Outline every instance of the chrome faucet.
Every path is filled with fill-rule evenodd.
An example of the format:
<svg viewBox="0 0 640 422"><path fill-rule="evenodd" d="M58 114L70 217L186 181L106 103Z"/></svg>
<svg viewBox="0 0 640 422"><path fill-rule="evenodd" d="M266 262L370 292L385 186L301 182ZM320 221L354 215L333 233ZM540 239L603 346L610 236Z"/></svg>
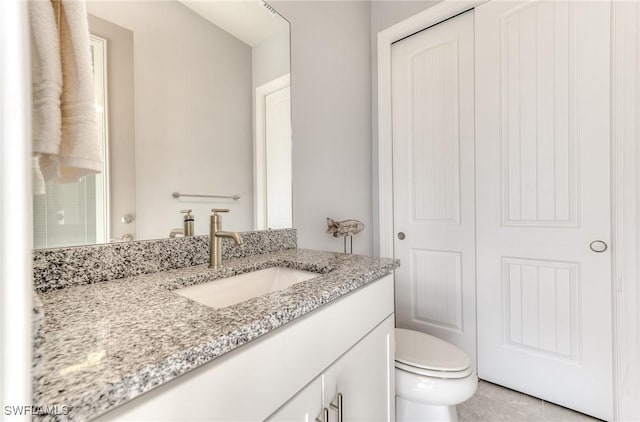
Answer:
<svg viewBox="0 0 640 422"><path fill-rule="evenodd" d="M192 237L194 234L194 218L191 214L192 210L188 209L189 210L181 210L180 213L185 214L183 221L183 229L175 228L170 231L169 237L174 238L178 235L182 235L185 237Z"/></svg>
<svg viewBox="0 0 640 422"><path fill-rule="evenodd" d="M219 213L228 213L230 209L212 209L212 214L210 218L210 259L209 268L217 268L221 265L222 257L222 238L225 237L233 239L238 245L242 244L243 242L242 236L237 232L229 232L221 230L222 223L222 219Z"/></svg>

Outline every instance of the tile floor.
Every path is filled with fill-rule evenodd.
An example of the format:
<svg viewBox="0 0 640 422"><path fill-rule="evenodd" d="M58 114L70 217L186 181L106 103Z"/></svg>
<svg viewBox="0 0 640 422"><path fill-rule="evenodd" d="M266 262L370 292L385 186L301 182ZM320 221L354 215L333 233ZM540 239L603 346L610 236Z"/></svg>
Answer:
<svg viewBox="0 0 640 422"><path fill-rule="evenodd" d="M458 411L459 422L538 422L545 421L582 422L593 422L599 420L548 402L484 381L480 381L478 389L474 397L457 407Z"/></svg>

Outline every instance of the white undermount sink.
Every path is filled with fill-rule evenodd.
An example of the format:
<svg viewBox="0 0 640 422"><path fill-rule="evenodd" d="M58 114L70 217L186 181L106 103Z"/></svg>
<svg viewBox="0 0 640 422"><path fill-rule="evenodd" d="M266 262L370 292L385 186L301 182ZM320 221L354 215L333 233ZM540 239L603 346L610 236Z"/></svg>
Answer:
<svg viewBox="0 0 640 422"><path fill-rule="evenodd" d="M221 308L229 306L272 292L284 289L294 284L319 276L320 274L311 272L280 267L274 267L246 273L174 290L178 294L210 307Z"/></svg>

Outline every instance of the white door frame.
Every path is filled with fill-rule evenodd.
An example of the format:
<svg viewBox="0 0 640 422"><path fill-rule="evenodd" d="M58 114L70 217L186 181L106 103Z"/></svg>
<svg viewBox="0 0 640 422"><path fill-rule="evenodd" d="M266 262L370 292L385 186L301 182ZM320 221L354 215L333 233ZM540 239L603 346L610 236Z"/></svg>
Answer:
<svg viewBox="0 0 640 422"><path fill-rule="evenodd" d="M612 8L612 94L611 102L612 182L612 278L614 354L614 407L616 420L640 420L640 207L640 124L640 76L640 5L636 2L614 1Z"/></svg>
<svg viewBox="0 0 640 422"><path fill-rule="evenodd" d="M639 34L635 32L640 20L640 6L632 2L614 2L613 7L612 31L613 65L611 137L612 149L612 226L613 249L612 290L614 300L613 306L614 408L616 420L640 420L640 330L640 267L638 261L640 254L640 173L637 169L640 164L640 128L636 123L640 118L640 52ZM394 257L393 198L391 75L391 45L401 39L482 4L489 0L471 0L467 1L445 0L420 13L382 31L377 34L378 74L378 187L378 197L379 233L378 242L380 256ZM636 58L629 62L628 57Z"/></svg>
<svg viewBox="0 0 640 422"><path fill-rule="evenodd" d="M32 403L31 389L32 323L32 238L31 133L30 129L31 107L31 98L29 52L29 27L27 15L27 2L19 0L3 0L0 4L0 346L0 400L3 410L5 405L26 407ZM31 415L18 416L14 414L6 416L8 421L31 420Z"/></svg>
<svg viewBox="0 0 640 422"><path fill-rule="evenodd" d="M255 97L255 113L254 117L255 123L254 148L254 226L255 230L263 230L267 228L266 175L266 149L265 128L266 124L265 105L266 96L281 89L290 86L290 74L286 74L256 88Z"/></svg>

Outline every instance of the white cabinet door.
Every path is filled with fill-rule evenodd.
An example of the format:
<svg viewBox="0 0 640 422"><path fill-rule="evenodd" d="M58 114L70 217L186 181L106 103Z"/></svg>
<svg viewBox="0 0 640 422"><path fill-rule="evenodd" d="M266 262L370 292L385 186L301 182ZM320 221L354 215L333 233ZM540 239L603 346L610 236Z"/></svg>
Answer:
<svg viewBox="0 0 640 422"><path fill-rule="evenodd" d="M395 410L394 343L394 320L392 316L385 320L326 370L324 374L324 406L329 407L331 403L337 404L337 394L341 392L343 399L343 421L389 421L394 419ZM337 421L337 410L333 409L330 412L330 421Z"/></svg>
<svg viewBox="0 0 640 422"><path fill-rule="evenodd" d="M396 310L398 327L422 331L443 339L463 349L470 357L474 365L476 360L475 281L474 112L474 67L473 12L471 11L436 25L392 45L394 230L405 234L406 238L394 238L394 255L404 263L396 272Z"/></svg>
<svg viewBox="0 0 640 422"><path fill-rule="evenodd" d="M316 378L266 420L269 421L313 422L321 413L323 408L322 401L322 376Z"/></svg>
<svg viewBox="0 0 640 422"><path fill-rule="evenodd" d="M611 304L611 249L597 253L590 248L590 243L597 240L610 242L610 128L609 123L610 59L610 3L606 1L491 1L475 8L476 24L477 259L479 377L609 421L613 418Z"/></svg>
<svg viewBox="0 0 640 422"><path fill-rule="evenodd" d="M343 406L343 419L349 421L389 421L395 418L395 384L393 359L394 345L394 319L391 315L363 338L327 369L324 373L308 385L267 419L271 421L313 421L317 419L326 422L338 421L338 409L330 405L338 406L337 394L342 394ZM324 421L323 408L329 409L329 421Z"/></svg>

